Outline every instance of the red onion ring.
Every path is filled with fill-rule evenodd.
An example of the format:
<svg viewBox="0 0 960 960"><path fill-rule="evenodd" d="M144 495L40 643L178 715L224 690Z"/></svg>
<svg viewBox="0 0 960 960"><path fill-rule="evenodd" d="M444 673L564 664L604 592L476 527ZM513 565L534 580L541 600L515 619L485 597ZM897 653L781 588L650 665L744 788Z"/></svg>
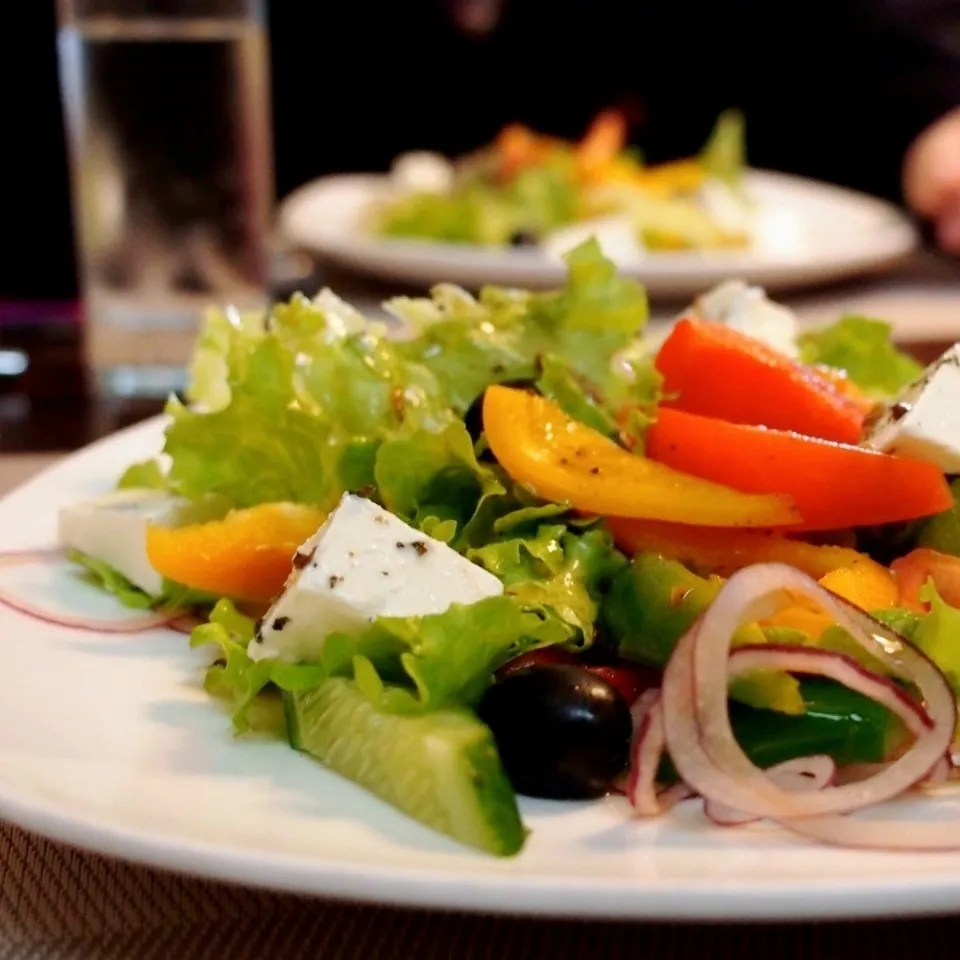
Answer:
<svg viewBox="0 0 960 960"><path fill-rule="evenodd" d="M665 740L662 711L660 707L660 691L656 689L644 691L632 707L634 734L631 746L629 774L624 792L639 815L646 816L655 816L665 811L657 800L656 775L664 750Z"/></svg>
<svg viewBox="0 0 960 960"><path fill-rule="evenodd" d="M191 614L179 612L177 616L168 623L169 628L187 636L191 635L194 629L204 623L202 619Z"/></svg>
<svg viewBox="0 0 960 960"><path fill-rule="evenodd" d="M763 564L745 568L730 577L710 606L678 644L666 667L662 691L665 739L679 776L701 795L747 813L779 820L846 812L896 797L927 776L951 745L956 724L956 701L942 673L922 654L883 625L836 597L800 571L782 564ZM746 756L734 738L728 711L727 684L716 681L727 676L732 638L738 626L770 615L798 595L808 598L831 615L863 648L920 689L931 725L903 755L867 781L830 787L815 793L800 794L780 789ZM864 675L881 684L880 677L864 670ZM828 834L833 827L822 823L821 828Z"/></svg>
<svg viewBox="0 0 960 960"><path fill-rule="evenodd" d="M183 616L183 610L160 610L131 617L103 619L79 616L74 614L49 611L0 587L0 604L21 614L49 624L87 631L105 633L137 633L173 623ZM0 553L0 567L17 564L45 562L64 558L64 553L56 548L10 551Z"/></svg>
<svg viewBox="0 0 960 960"><path fill-rule="evenodd" d="M784 789L800 792L819 790L833 783L837 770L836 766L832 758L826 755L813 755L785 761L766 769L767 776ZM759 817L731 808L706 798L704 802L704 812L709 819L720 826L735 826L757 821Z"/></svg>

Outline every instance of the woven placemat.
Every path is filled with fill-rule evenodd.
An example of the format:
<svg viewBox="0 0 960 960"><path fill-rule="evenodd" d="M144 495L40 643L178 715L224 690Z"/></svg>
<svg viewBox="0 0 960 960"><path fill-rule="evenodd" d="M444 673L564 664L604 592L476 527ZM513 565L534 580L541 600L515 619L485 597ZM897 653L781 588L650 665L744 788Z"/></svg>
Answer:
<svg viewBox="0 0 960 960"><path fill-rule="evenodd" d="M881 923L738 926L556 921L443 913L354 905L259 891L194 879L85 853L0 824L0 960L207 960L284 960L301 957L322 960L527 960L614 960L631 957L685 960L712 957L817 960L917 956L926 959L956 956L960 919L936 919Z"/></svg>

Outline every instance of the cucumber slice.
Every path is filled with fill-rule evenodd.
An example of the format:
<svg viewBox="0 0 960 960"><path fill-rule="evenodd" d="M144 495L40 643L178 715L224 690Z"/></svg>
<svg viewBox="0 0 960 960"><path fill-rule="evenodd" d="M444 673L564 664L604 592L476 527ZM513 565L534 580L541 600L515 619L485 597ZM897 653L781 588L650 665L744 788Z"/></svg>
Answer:
<svg viewBox="0 0 960 960"><path fill-rule="evenodd" d="M468 711L446 710L408 716L384 713L371 703L351 681L335 677L310 690L284 694L288 733L292 747L306 753L421 822L469 846L499 856L511 856L521 850L526 836L513 790L505 774L490 730Z"/></svg>

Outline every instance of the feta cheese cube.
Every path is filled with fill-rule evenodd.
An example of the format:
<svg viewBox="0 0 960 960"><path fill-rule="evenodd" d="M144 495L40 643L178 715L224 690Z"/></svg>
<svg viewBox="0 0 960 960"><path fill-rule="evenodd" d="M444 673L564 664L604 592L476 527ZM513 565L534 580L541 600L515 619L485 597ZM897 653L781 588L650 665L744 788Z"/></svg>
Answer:
<svg viewBox="0 0 960 960"><path fill-rule="evenodd" d="M194 510L189 500L172 496L162 491L150 489L125 489L64 507L58 512L59 541L64 548L79 551L109 565L133 584L151 596L158 596L163 588L163 577L151 566L146 549L146 532L148 524L175 526L191 520Z"/></svg>
<svg viewBox="0 0 960 960"><path fill-rule="evenodd" d="M763 288L750 286L740 280L730 280L720 284L693 302L690 312L704 320L725 324L765 343L792 358L800 355L797 345L797 322L793 312L768 298Z"/></svg>
<svg viewBox="0 0 960 960"><path fill-rule="evenodd" d="M502 582L443 543L428 537L369 500L346 493L320 529L298 549L286 588L262 620L255 642L247 649L253 660L276 658L292 662L317 660L327 636L335 632L358 633L378 616L411 616L441 613L455 603L469 604L504 592Z"/></svg>
<svg viewBox="0 0 960 960"><path fill-rule="evenodd" d="M557 229L544 237L540 247L548 256L559 259L589 239L594 238L607 258L618 264L630 263L642 258L646 252L639 240L635 224L629 216L617 214L593 219Z"/></svg>
<svg viewBox="0 0 960 960"><path fill-rule="evenodd" d="M902 391L871 426L863 442L869 448L933 463L949 474L960 474L960 342L931 364L917 380Z"/></svg>
<svg viewBox="0 0 960 960"><path fill-rule="evenodd" d="M390 180L393 187L401 191L417 192L446 193L453 187L455 170L452 163L442 155L426 151L413 151L401 155L394 162L390 171Z"/></svg>

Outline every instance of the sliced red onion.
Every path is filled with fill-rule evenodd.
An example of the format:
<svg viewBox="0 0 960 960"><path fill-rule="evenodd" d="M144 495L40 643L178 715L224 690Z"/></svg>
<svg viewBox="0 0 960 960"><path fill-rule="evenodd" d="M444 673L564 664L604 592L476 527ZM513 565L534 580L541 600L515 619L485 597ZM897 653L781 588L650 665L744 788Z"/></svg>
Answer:
<svg viewBox="0 0 960 960"><path fill-rule="evenodd" d="M687 784L682 781L678 782L661 790L658 794L658 801L662 812L667 812L678 803L697 796L696 792Z"/></svg>
<svg viewBox="0 0 960 960"><path fill-rule="evenodd" d="M682 778L702 796L753 815L781 820L850 811L895 797L926 777L950 747L956 723L956 702L947 682L937 667L895 633L836 596L799 571L783 564L762 564L742 569L730 578L704 614L678 644L665 670L662 691L665 739L674 763ZM919 712L897 699L898 708L919 731L915 742L905 753L868 780L803 794L781 789L750 761L735 740L728 711L726 679L732 638L739 625L760 619L795 601L797 596L808 598L840 624L868 652L919 689L926 707L924 723ZM810 672L841 670L859 683L876 684L886 701L892 697L884 679L858 666L853 673L846 661L810 658Z"/></svg>
<svg viewBox="0 0 960 960"><path fill-rule="evenodd" d="M798 792L820 790L833 783L837 770L836 766L832 758L826 755L815 755L788 760L766 769L767 776L782 789ZM761 818L707 799L704 802L704 812L710 820L722 826L735 826L757 821Z"/></svg>
<svg viewBox="0 0 960 960"><path fill-rule="evenodd" d="M778 820L779 825L792 832L823 843L849 848L896 851L943 851L960 849L960 825L955 821L936 821L875 819L863 820L848 816L822 816L782 820Z"/></svg>
<svg viewBox="0 0 960 960"><path fill-rule="evenodd" d="M42 562L65 558L63 551L57 548L37 548L33 549L6 551L0 551L0 566L5 566L25 563Z"/></svg>
<svg viewBox="0 0 960 960"><path fill-rule="evenodd" d="M660 707L660 690L651 689L644 692L633 706L634 732L630 757L630 769L625 792L635 810L642 816L655 816L664 812L657 799L656 776L664 750L665 742L662 711Z"/></svg>
<svg viewBox="0 0 960 960"><path fill-rule="evenodd" d="M171 629L179 633L189 636L196 627L204 623L203 620L191 614L186 614L181 612L170 621L168 625Z"/></svg>
<svg viewBox="0 0 960 960"><path fill-rule="evenodd" d="M183 616L183 612L179 610L162 610L120 618L99 619L46 609L0 587L0 604L25 615L46 623L93 632L110 633L135 633L171 624ZM0 566L45 562L64 559L64 554L60 549L49 548L0 552Z"/></svg>
<svg viewBox="0 0 960 960"><path fill-rule="evenodd" d="M157 611L143 614L135 617L100 619L48 610L0 589L0 604L27 616L50 624L93 632L112 633L136 633L167 625L179 618L183 613L178 610Z"/></svg>
<svg viewBox="0 0 960 960"><path fill-rule="evenodd" d="M927 778L922 782L921 786L935 786L946 782L949 778L952 770L952 766L949 758L943 757L938 762L931 771Z"/></svg>
<svg viewBox="0 0 960 960"><path fill-rule="evenodd" d="M634 733L631 751L629 772L621 787L638 814L642 816L656 816L665 813L678 803L695 795L694 791L682 781L658 790L656 775L664 752L665 742L659 689L648 689L637 699L632 708Z"/></svg>

